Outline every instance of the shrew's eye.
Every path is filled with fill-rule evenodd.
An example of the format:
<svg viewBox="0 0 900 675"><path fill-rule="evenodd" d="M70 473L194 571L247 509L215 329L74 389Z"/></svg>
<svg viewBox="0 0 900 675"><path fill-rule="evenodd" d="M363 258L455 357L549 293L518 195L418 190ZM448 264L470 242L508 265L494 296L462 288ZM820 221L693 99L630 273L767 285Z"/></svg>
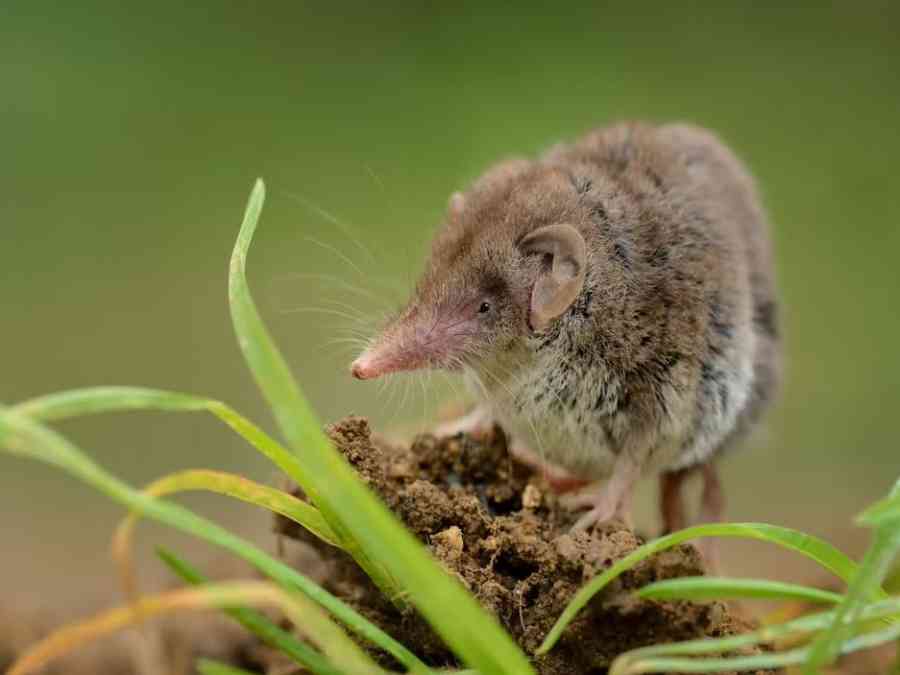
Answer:
<svg viewBox="0 0 900 675"><path fill-rule="evenodd" d="M491 309L491 305L487 302L482 302L480 306L479 305L478 313L484 315L482 314L487 314L490 310Z"/></svg>

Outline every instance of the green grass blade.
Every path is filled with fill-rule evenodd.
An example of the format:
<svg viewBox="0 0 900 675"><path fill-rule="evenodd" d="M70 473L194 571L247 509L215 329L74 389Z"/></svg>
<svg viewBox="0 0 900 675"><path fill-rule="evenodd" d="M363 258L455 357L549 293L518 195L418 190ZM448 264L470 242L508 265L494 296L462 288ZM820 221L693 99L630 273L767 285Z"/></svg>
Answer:
<svg viewBox="0 0 900 675"><path fill-rule="evenodd" d="M81 415L116 411L150 409L176 412L205 411L217 416L281 469L296 482L319 509L343 549L348 552L381 589L390 597L397 598L402 596L399 587L380 565L372 562L346 534L340 531L339 521L328 512L328 507L318 497L318 484L309 474L296 456L225 404L215 400L164 391L131 387L99 387L55 393L30 400L15 406L14 411L36 419L51 421ZM338 522L338 530L333 526Z"/></svg>
<svg viewBox="0 0 900 675"><path fill-rule="evenodd" d="M209 470L187 470L165 476L155 481L144 488L143 492L156 497L162 497L186 491L206 491L235 498L281 515L297 523L327 543L340 548L337 537L317 509L306 502L280 490L234 474Z"/></svg>
<svg viewBox="0 0 900 675"><path fill-rule="evenodd" d="M237 607L224 610L226 613L265 643L278 650L300 665L305 667L314 675L343 675L330 665L322 655L271 621L261 613L248 608ZM192 585L207 583L208 579L188 563L171 552L161 547L157 549L157 555L179 577Z"/></svg>
<svg viewBox="0 0 900 675"><path fill-rule="evenodd" d="M694 660L678 657L720 654L743 648L770 643L780 639L804 636L827 628L835 618L835 611L828 611L802 617L782 624L767 626L752 632L724 638L702 639L640 648L619 656L612 665L610 675L632 675L651 672L714 672L783 667L803 663L809 652L809 647L778 654L767 654L749 657ZM843 653L890 641L895 638L897 627L892 626L889 630L863 634L854 638L842 646ZM865 620L870 621L895 616L900 609L900 598L869 604L861 614ZM758 660L748 661L742 659L759 659L773 657L771 662Z"/></svg>
<svg viewBox="0 0 900 675"><path fill-rule="evenodd" d="M880 587L890 568L892 562L900 549L900 529L895 521L883 522L876 531L872 543L852 580L842 601L837 609L835 618L831 626L818 637L810 649L809 657L803 669L804 675L816 675L824 667L834 662L841 651L841 647L853 629L865 604Z"/></svg>
<svg viewBox="0 0 900 675"><path fill-rule="evenodd" d="M340 515L341 484L354 479L347 474L335 473L344 461L331 447L321 430L321 425L306 402L291 374L287 365L268 333L251 297L245 274L246 254L252 239L264 201L264 183L257 180L247 204L244 217L230 263L229 284L229 302L233 323L240 348L258 385L267 399L280 429L290 446L306 466L315 467L314 473L330 479L317 481L308 495L340 538L344 549L352 556L384 594L401 607L405 604L402 599L405 595L397 577L383 565L383 560L367 551L346 528L345 518ZM319 494L330 487L334 488L329 495ZM364 512L356 512L357 519Z"/></svg>
<svg viewBox="0 0 900 675"><path fill-rule="evenodd" d="M48 422L118 411L151 409L173 411L207 411L212 402L206 399L180 393L137 387L103 386L57 392L43 395L21 402L10 407L9 411L38 420Z"/></svg>
<svg viewBox="0 0 900 675"><path fill-rule="evenodd" d="M196 663L197 672L201 675L255 675L249 671L209 659L198 659Z"/></svg>
<svg viewBox="0 0 900 675"><path fill-rule="evenodd" d="M886 577L886 579L883 586L887 592L893 595L900 594L900 564L895 563L893 567Z"/></svg>
<svg viewBox="0 0 900 675"><path fill-rule="evenodd" d="M725 658L705 658L701 659L685 658L656 657L630 662L627 666L613 667L610 671L610 675L642 675L646 673L703 673L744 672L765 669L781 669L802 664L808 659L810 648L804 647L783 652ZM895 625L881 631L861 635L843 642L839 648L839 654L843 655L889 643L900 637L900 626Z"/></svg>
<svg viewBox="0 0 900 675"><path fill-rule="evenodd" d="M242 538L178 505L144 495L102 469L73 444L54 431L28 418L0 407L0 446L17 455L34 459L59 467L116 501L151 518L221 547L248 561L263 573L287 588L298 590L321 605L356 633L390 653L402 664L419 672L427 670L420 660L406 648L347 605L292 568L272 558Z"/></svg>
<svg viewBox="0 0 900 675"><path fill-rule="evenodd" d="M830 627L817 638L810 649L809 658L803 669L804 675L814 675L823 667L833 662L839 654L841 646L854 627L867 600L886 578L893 562L900 551L900 513L897 508L900 503L900 479L898 479L887 497L866 510L857 518L858 522L875 528L873 540L858 570L850 583L845 597L837 609L835 620Z"/></svg>
<svg viewBox="0 0 900 675"><path fill-rule="evenodd" d="M892 494L869 507L857 517L857 523L871 527L876 527L883 524L889 524L893 521L900 521L900 494Z"/></svg>
<svg viewBox="0 0 900 675"><path fill-rule="evenodd" d="M802 601L816 603L837 604L843 599L842 595L820 589L795 584L764 580L703 577L683 577L653 583L638 590L636 594L643 599L666 600L689 600L696 601L730 599L757 599Z"/></svg>
<svg viewBox="0 0 900 675"><path fill-rule="evenodd" d="M175 412L206 412L215 416L231 428L257 450L281 469L308 494L315 491L314 481L295 455L251 422L222 402L212 399L161 390L136 387L107 386L87 388L54 393L27 400L12 407L10 411L40 421L54 421L101 413L148 410Z"/></svg>
<svg viewBox="0 0 900 675"><path fill-rule="evenodd" d="M772 525L755 523L713 523L688 528L648 542L617 562L578 591L555 624L535 654L544 654L554 646L567 626L594 595L623 573L651 555L693 539L709 537L729 537L762 540L795 551L813 560L845 581L851 578L857 567L854 562L830 544L813 536L790 529Z"/></svg>
<svg viewBox="0 0 900 675"><path fill-rule="evenodd" d="M706 658L702 659L667 657L656 657L629 663L626 667L613 667L610 671L610 675L641 675L647 673L694 673L749 672L765 669L780 669L803 663L807 649L794 649L786 652L727 658Z"/></svg>
<svg viewBox="0 0 900 675"><path fill-rule="evenodd" d="M397 519L364 485L322 432L319 423L293 378L287 365L265 327L250 294L245 273L246 258L264 201L263 181L257 181L249 200L231 260L229 280L229 297L233 322L241 350L288 443L312 474L319 476L320 499L316 504L345 543L351 537L371 560L381 563L393 579L401 579L410 599L461 660L484 675L503 675L534 672L527 658L493 617L486 613L458 582L443 571L414 537L404 529Z"/></svg>
<svg viewBox="0 0 900 675"><path fill-rule="evenodd" d="M693 656L725 653L748 647L770 644L778 640L803 636L821 631L830 626L835 616L835 609L802 616L780 624L767 625L753 631L723 638L704 638L672 643L658 644L636 649L622 655L618 658L624 661L657 656ZM874 621L894 617L900 612L900 598L893 598L872 603L863 610L862 617L867 621Z"/></svg>

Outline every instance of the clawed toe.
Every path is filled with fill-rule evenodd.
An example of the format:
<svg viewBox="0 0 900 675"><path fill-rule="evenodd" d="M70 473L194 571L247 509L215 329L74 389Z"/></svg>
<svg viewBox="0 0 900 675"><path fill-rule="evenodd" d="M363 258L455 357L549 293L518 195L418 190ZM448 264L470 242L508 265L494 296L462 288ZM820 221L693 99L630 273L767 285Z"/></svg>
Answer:
<svg viewBox="0 0 900 675"><path fill-rule="evenodd" d="M611 492L601 485L594 485L588 489L575 494L567 495L560 498L560 502L563 507L572 510L588 509L588 511L579 517L572 529L576 531L586 530L597 524L602 524L615 518L621 519L628 524L630 520L627 511L627 502L620 501L615 493Z"/></svg>
<svg viewBox="0 0 900 675"><path fill-rule="evenodd" d="M609 504L601 503L596 506L580 517L572 527L572 532L584 531L596 525L605 523L613 518L616 514L615 506L610 506Z"/></svg>
<svg viewBox="0 0 900 675"><path fill-rule="evenodd" d="M631 464L623 461L621 470L615 472L605 484L595 484L575 494L560 499L564 507L575 510L587 507L587 512L578 519L573 527L573 532L586 530L598 524L605 523L615 518L622 521L628 528L632 526L630 515L634 484L639 474Z"/></svg>

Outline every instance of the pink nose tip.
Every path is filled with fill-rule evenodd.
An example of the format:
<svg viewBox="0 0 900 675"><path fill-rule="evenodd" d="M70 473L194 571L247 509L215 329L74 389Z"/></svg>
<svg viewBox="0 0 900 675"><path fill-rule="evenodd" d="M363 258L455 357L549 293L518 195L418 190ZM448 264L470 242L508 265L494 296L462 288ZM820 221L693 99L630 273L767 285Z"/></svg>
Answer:
<svg viewBox="0 0 900 675"><path fill-rule="evenodd" d="M370 367L361 356L351 364L351 375L357 379L363 380L372 378L374 376Z"/></svg>

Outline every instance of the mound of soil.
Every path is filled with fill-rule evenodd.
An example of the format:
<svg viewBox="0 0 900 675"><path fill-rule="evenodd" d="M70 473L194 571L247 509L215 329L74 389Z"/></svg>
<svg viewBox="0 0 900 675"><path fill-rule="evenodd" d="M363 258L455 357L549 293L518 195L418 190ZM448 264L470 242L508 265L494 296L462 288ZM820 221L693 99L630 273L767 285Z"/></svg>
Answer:
<svg viewBox="0 0 900 675"><path fill-rule="evenodd" d="M533 653L574 594L587 581L641 545L642 539L621 523L610 523L591 532L570 533L575 517L561 507L539 478L508 454L505 435L497 428L479 437L465 435L440 439L422 434L408 447L396 446L372 436L366 419L350 417L328 428L329 435L364 480L482 604L495 615L526 652ZM636 600L631 591L654 581L704 573L700 558L693 546L683 546L661 553L625 574L592 600L569 627L551 653L535 661L541 675L586 675L605 672L616 655L639 646L709 636L724 636L747 630L748 625L720 603L657 602ZM292 522L279 517L275 531L314 547L326 567L324 585L434 666L457 666L454 656L414 610L401 611L388 601L346 554L323 543ZM376 654L385 665L393 665L387 655Z"/></svg>

